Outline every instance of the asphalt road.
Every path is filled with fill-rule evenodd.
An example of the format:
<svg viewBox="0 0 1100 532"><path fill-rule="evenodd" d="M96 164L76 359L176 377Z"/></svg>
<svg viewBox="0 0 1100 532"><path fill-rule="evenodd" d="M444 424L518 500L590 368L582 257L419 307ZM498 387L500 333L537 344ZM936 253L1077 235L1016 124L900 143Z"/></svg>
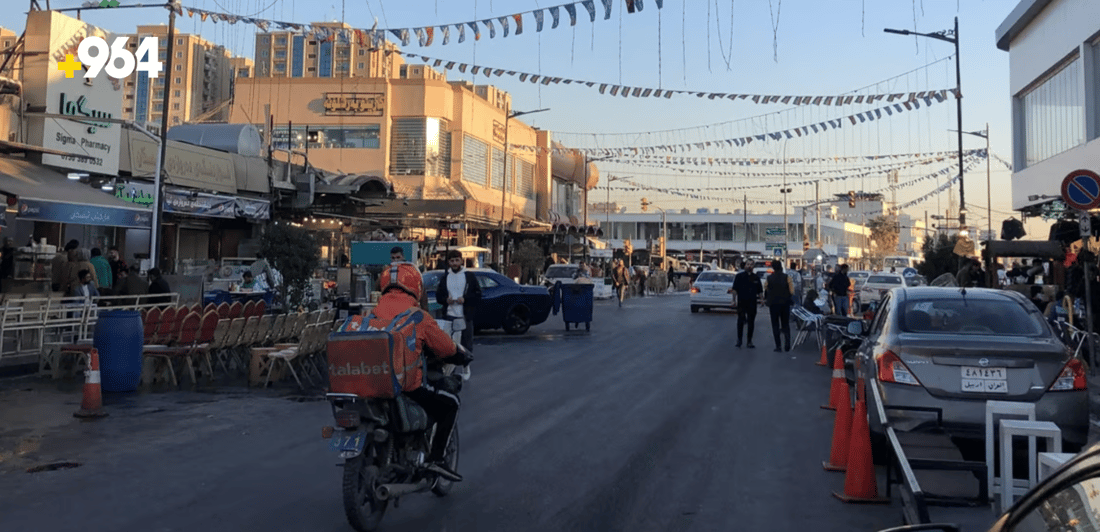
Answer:
<svg viewBox="0 0 1100 532"><path fill-rule="evenodd" d="M875 530L900 524L900 506L851 506L837 501L829 493L843 488L843 474L823 472L820 465L829 452L833 416L818 407L828 396L828 370L814 364L819 355L808 343L792 353L774 353L766 311L759 314L755 349L734 349L736 316L725 312L690 314L686 294L629 300L621 310L613 302L598 302L591 333L566 331L558 315L519 338L496 334L480 337L460 419L462 483L444 500L425 493L406 497L386 514L383 531L574 531ZM347 531L340 498L340 468L320 437L320 427L332 422L326 402L292 402L272 392L225 390L218 394L169 393L110 399L111 417L91 424L60 420L41 433L30 451L0 463L0 530L159 531ZM80 462L79 468L27 474L24 465L61 460Z"/></svg>

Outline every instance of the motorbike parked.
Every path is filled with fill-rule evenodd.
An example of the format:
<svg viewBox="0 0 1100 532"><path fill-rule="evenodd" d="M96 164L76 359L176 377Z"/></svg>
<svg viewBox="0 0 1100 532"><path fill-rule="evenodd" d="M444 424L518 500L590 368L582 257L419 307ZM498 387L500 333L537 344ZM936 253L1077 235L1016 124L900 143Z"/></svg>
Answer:
<svg viewBox="0 0 1100 532"><path fill-rule="evenodd" d="M348 522L356 530L365 532L377 529L390 503L397 509L402 496L430 491L440 498L448 495L455 483L425 469L427 459L437 427L419 405L403 396L391 398L368 398L348 393L327 393L337 427L322 428L322 437L331 439L330 448L344 460L342 486L344 508ZM457 393L470 375L468 364L473 358L458 345L466 357L466 366L445 365L430 357L425 376L435 387ZM459 459L459 427L457 419L445 451L445 464L453 471L457 471Z"/></svg>

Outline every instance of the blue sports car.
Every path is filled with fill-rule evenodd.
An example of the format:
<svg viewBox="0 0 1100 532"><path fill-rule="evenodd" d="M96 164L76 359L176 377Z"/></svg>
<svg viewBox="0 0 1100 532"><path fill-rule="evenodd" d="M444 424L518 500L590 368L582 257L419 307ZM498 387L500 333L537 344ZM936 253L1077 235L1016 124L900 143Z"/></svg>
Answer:
<svg viewBox="0 0 1100 532"><path fill-rule="evenodd" d="M521 285L511 279L492 270L479 268L470 270L477 278L483 294L474 322L475 330L502 328L510 334L523 334L532 326L544 322L549 316L551 309L551 297L545 287ZM435 293L443 274L443 270L434 270L423 273L424 286L430 306L434 309L438 308Z"/></svg>

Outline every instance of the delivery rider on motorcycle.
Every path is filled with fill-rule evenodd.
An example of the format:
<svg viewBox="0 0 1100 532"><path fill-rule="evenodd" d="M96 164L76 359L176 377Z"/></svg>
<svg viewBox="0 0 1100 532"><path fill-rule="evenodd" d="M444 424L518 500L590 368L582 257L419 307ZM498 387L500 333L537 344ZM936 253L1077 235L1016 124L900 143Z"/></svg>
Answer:
<svg viewBox="0 0 1100 532"><path fill-rule="evenodd" d="M465 350L458 348L450 336L442 330L434 319L423 310L418 308L423 290L422 276L412 263L394 263L385 269L380 277L381 297L373 313L375 318L369 325L380 329L392 322L395 317L411 308L416 308L415 312L424 313L423 319L417 328L415 345L418 355L433 358L443 363L466 365L473 359ZM445 451L461 405L457 394L447 390L442 386L434 386L421 374L418 379L419 387L402 392L418 403L436 423L436 433L433 439L426 469L448 480L461 481L463 477L445 465Z"/></svg>

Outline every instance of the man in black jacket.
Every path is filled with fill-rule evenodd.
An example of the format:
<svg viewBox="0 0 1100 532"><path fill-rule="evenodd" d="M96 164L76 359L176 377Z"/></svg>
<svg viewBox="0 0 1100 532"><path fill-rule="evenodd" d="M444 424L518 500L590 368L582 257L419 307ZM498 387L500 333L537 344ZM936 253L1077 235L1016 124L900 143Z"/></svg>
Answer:
<svg viewBox="0 0 1100 532"><path fill-rule="evenodd" d="M473 338L474 318L482 296L481 289L474 273L466 270L461 253L456 250L452 250L447 253L449 270L444 273L436 290L436 297L439 304L444 306L444 317L457 322L463 322L465 326L461 334L461 345L469 351L473 353Z"/></svg>
<svg viewBox="0 0 1100 532"><path fill-rule="evenodd" d="M769 307L776 352L784 351L790 351L791 345L790 325L789 321L794 289L793 282L789 276L783 272L782 261L776 260L772 262L773 273L769 275L764 285L765 302ZM780 343L781 333L784 339L784 345Z"/></svg>
<svg viewBox="0 0 1100 532"><path fill-rule="evenodd" d="M752 260L746 260L742 271L735 276L732 287L737 297L737 309L738 317L737 334L738 338L736 346L741 348L744 328L747 323L748 326L747 348L754 348L753 337L759 296L763 291L762 282L753 270L754 264Z"/></svg>

